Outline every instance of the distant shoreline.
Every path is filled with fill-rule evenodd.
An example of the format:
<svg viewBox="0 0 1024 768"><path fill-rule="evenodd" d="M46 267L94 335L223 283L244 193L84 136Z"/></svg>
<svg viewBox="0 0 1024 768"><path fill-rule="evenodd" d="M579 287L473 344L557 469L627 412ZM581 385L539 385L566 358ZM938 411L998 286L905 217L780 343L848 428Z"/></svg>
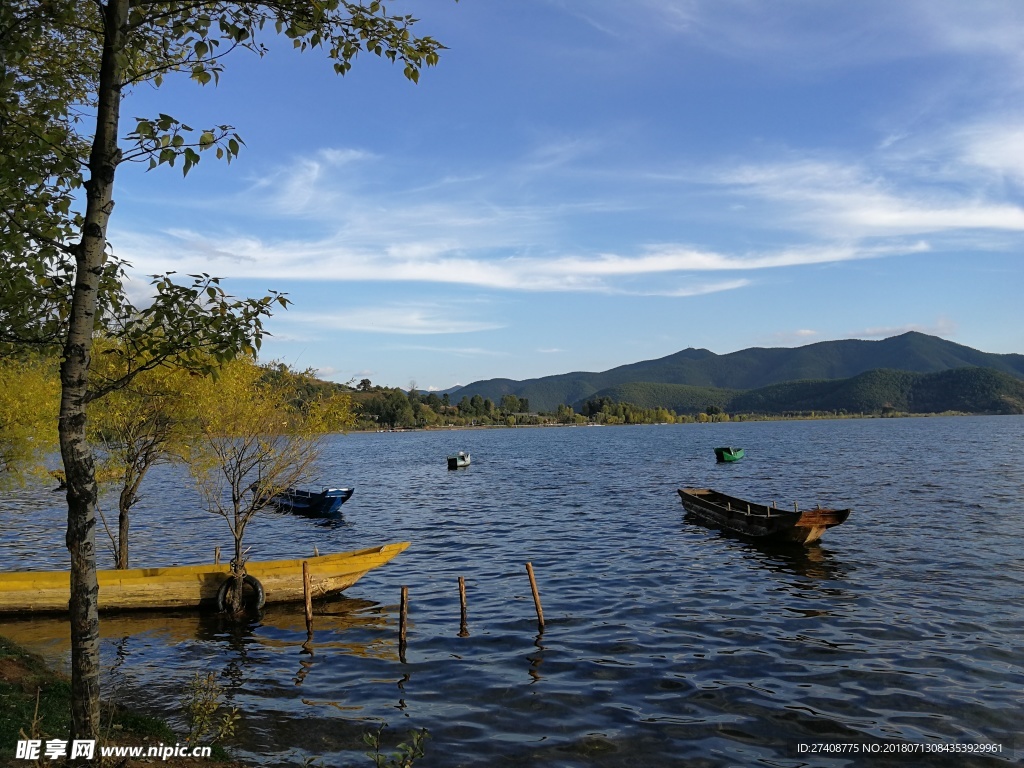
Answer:
<svg viewBox="0 0 1024 768"><path fill-rule="evenodd" d="M646 426L668 426L724 424L763 422L851 420L985 416L1011 416L1020 414L950 412L931 413L857 414L810 416L766 416L743 414L738 414L727 419L714 419L703 422L695 420L672 422L567 424L561 423L521 424L510 425L504 424L470 425L434 425L415 427L399 427L392 429L353 428L347 431L353 433L389 433L507 429L572 428Z"/></svg>

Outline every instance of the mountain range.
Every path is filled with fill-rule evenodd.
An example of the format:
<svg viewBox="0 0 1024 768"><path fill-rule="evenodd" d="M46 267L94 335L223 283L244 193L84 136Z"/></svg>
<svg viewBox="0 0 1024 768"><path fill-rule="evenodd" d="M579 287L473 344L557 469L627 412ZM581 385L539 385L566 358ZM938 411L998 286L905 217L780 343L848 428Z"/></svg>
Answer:
<svg viewBox="0 0 1024 768"><path fill-rule="evenodd" d="M869 412L883 403L903 411L920 412L926 403L936 406L932 411L1018 412L1016 402L1024 406L1024 355L987 353L917 331L877 341L847 340L820 342L794 348L749 348L721 356L705 349L689 348L662 358L620 366L603 372L575 372L525 380L493 379L474 382L451 393L453 401L477 394L498 403L506 393L528 399L531 411L554 411L561 403L578 408L586 400L604 397L645 407L664 407L681 412L693 412L714 404L734 412L771 412L824 409ZM935 375L960 369L978 369L970 374ZM938 408L949 401L970 407ZM973 391L980 398L977 403L969 396Z"/></svg>

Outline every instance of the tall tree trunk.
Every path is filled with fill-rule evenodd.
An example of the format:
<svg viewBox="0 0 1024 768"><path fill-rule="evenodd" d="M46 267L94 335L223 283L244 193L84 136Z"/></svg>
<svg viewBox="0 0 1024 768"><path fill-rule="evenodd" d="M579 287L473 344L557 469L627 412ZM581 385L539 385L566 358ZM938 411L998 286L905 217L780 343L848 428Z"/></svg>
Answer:
<svg viewBox="0 0 1024 768"><path fill-rule="evenodd" d="M97 309L100 280L106 257L106 232L112 205L114 175L120 156L117 144L122 77L118 59L124 48L125 29L129 0L111 0L103 7L105 44L101 63L95 135L89 163L89 179L86 183L87 205L81 241L77 248L75 286L61 370L62 395L58 427L61 451L67 480L68 522L66 541L71 560L69 613L71 634L72 710L72 739L98 739L100 732L99 697L100 687L98 593L95 538L97 491L93 453L85 438L88 374Z"/></svg>
<svg viewBox="0 0 1024 768"><path fill-rule="evenodd" d="M136 467L133 461L126 470L125 481L119 496L119 509L117 547L115 554L115 569L127 569L129 561L129 542L130 514L131 508L138 499L137 493L149 465L144 465L142 469L136 473Z"/></svg>
<svg viewBox="0 0 1024 768"><path fill-rule="evenodd" d="M129 551L128 540L130 520L130 509L121 504L119 511L118 528L117 550L115 558L115 569L128 569L128 557Z"/></svg>
<svg viewBox="0 0 1024 768"><path fill-rule="evenodd" d="M230 597L229 612L234 615L240 614L243 608L243 591L244 587L243 562L243 550L242 545L243 541L244 525L239 522L238 503L235 501L235 525L233 529L234 537L234 562L235 567L232 572L232 576L235 580L234 589L229 591Z"/></svg>

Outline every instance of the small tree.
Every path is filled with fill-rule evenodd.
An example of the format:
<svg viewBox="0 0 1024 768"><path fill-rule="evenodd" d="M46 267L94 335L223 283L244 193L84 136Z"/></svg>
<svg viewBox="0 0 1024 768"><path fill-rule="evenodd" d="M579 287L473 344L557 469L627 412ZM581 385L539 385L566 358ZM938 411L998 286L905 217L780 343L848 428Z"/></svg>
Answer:
<svg viewBox="0 0 1024 768"><path fill-rule="evenodd" d="M118 524L114 545L115 569L129 568L129 534L131 509L140 499L140 488L150 468L182 454L182 409L183 395L193 377L183 368L165 366L147 370L133 378L129 384L92 403L89 410L88 433L91 442L100 448L103 466L98 474L118 479ZM99 382L123 376L125 356L120 349L121 354L99 354L93 360L92 374Z"/></svg>
<svg viewBox="0 0 1024 768"><path fill-rule="evenodd" d="M283 380L270 381L255 363L239 359L224 366L216 379L197 379L189 394L190 428L192 434L186 460L208 509L226 520L234 541L232 566L235 588L230 591L230 610L235 614L242 609L242 588L245 575L243 546L246 527L257 513L269 505L275 494L308 478L321 449L323 435L352 423L347 396L337 396L310 404L304 411L292 404L294 390Z"/></svg>
<svg viewBox="0 0 1024 768"><path fill-rule="evenodd" d="M0 485L19 481L25 472L41 464L44 454L55 449L57 442L56 420L60 396L60 383L54 362L38 359L0 359Z"/></svg>

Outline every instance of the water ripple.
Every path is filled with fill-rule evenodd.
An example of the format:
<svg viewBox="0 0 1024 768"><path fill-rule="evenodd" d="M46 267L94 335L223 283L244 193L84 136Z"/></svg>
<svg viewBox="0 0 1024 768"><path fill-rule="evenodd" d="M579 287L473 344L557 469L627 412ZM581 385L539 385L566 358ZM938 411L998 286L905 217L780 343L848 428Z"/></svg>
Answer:
<svg viewBox="0 0 1024 768"><path fill-rule="evenodd" d="M391 565L369 574L345 596L320 607L311 644L296 608L275 606L248 626L186 613L108 617L101 623L107 690L178 722L182 688L195 671L214 670L243 715L237 748L245 760L280 766L318 755L329 765L362 764L362 733L384 720L397 732L424 727L432 733L423 766L907 765L907 755L801 755L798 743L1001 743L1001 756L929 754L927 765L1001 765L1021 759L1020 692L1024 687L1024 552L1024 461L989 457L988 444L1008 446L1024 459L1024 417L982 417L573 429L497 430L351 435L335 439L322 466L324 481L357 486L343 519L331 525L271 513L255 520L248 535L256 557L295 557L404 539L414 545ZM710 531L684 516L674 488L685 485L712 486L755 500L854 507L850 521L807 549L765 547ZM153 566L209 560L214 545L229 542L225 524L205 513L181 470L163 466L155 474L133 522L133 563ZM0 512L0 547L18 569L64 567L61 495L25 488L6 494ZM4 620L0 630L58 660L67 657L66 629L62 621ZM404 663L397 647L397 597L403 584L411 588L410 622ZM715 444L743 444L749 458L734 465L716 465L710 451ZM534 563L547 625L539 633L524 563ZM469 635L459 637L458 576L466 577ZM460 449L473 452L473 466L448 473L443 456Z"/></svg>

